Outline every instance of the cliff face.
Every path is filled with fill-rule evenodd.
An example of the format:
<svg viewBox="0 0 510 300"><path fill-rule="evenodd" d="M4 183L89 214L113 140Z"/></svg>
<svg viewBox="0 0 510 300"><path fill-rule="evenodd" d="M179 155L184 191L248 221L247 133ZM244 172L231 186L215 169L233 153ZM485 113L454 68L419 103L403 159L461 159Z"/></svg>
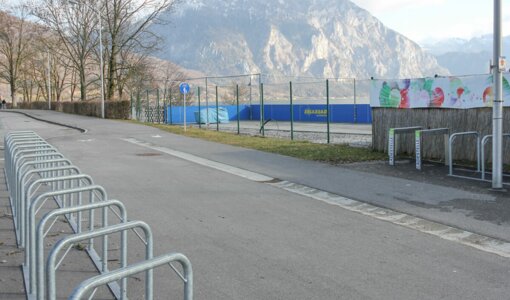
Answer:
<svg viewBox="0 0 510 300"><path fill-rule="evenodd" d="M194 69L210 74L266 73L276 75L330 77L349 77L368 78L372 76L388 78L432 76L436 74L447 75L448 71L440 66L432 55L426 53L415 43L394 31L385 27L380 21L348 0L281 0L277 1L257 0L191 0L179 7L177 11L168 17L172 22L168 26L153 25L153 30L165 39L160 56L187 68Z"/></svg>

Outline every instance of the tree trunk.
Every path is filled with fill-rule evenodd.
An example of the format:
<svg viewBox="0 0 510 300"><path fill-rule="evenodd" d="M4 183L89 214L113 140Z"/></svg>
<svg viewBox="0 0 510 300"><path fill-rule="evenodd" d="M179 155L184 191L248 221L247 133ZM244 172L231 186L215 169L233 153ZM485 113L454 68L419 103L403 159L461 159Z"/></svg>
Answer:
<svg viewBox="0 0 510 300"><path fill-rule="evenodd" d="M80 93L81 93L80 97L81 101L86 101L86 78L85 71L82 67L79 72L80 80Z"/></svg>

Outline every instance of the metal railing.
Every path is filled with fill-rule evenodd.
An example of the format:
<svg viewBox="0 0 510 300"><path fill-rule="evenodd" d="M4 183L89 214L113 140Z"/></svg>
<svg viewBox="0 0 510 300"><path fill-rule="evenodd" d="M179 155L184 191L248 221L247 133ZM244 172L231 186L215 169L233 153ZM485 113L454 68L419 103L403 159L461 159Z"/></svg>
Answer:
<svg viewBox="0 0 510 300"><path fill-rule="evenodd" d="M480 136L479 132L475 131L471 131L467 132L461 132L455 133L450 135L449 142L448 150L449 152L448 156L449 162L448 160L449 168L449 176L457 177L462 178L473 179L475 178L465 176L455 175L454 176L453 169L453 143L457 137L462 136L475 136L476 138L476 143L477 151L476 155L477 163L477 172L480 172Z"/></svg>
<svg viewBox="0 0 510 300"><path fill-rule="evenodd" d="M397 150L398 148L398 135L401 134L407 134L415 132L416 130L420 130L424 127L418 126L411 126L413 127L391 128L389 129L388 136L388 147L389 165L394 166L395 164L395 157L398 152Z"/></svg>
<svg viewBox="0 0 510 300"><path fill-rule="evenodd" d="M483 137L481 141L481 179L484 180L485 180L485 174L486 176L485 167L485 147L490 138L491 140L493 136L494 135L487 135ZM505 133L504 132L503 137L510 138L510 133ZM507 185L510 183L504 183L503 181L503 184ZM504 174L503 174L503 176L509 176Z"/></svg>
<svg viewBox="0 0 510 300"><path fill-rule="evenodd" d="M184 283L184 300L191 300L193 297L193 276L191 264L187 257L179 253L169 253L149 260L131 265L128 267L111 272L107 274L99 275L91 278L83 282L74 290L69 299L74 300L83 299L89 293L93 296L99 286L134 275L138 273L143 272L149 269L153 269L159 266L165 265L175 261L179 262L183 269L184 276L180 276ZM152 295L148 293L150 289L146 286L146 299L152 299Z"/></svg>
<svg viewBox="0 0 510 300"><path fill-rule="evenodd" d="M417 171L422 169L422 149L423 137L427 135L440 135L440 134L444 135L444 141L445 161L445 165L448 164L449 159L448 158L449 153L448 149L448 145L450 129L448 128L437 128L433 129L415 130L415 145L416 167Z"/></svg>
<svg viewBox="0 0 510 300"><path fill-rule="evenodd" d="M54 260L60 249L69 243L88 239L88 244L85 250L102 278L120 278L106 282L116 299L127 299L127 277L133 270L137 270L142 266L147 273L146 282L146 299L153 299L153 279L152 270L160 262L152 260L153 246L152 235L147 224L140 221L128 221L124 205L119 200L108 200L105 189L95 184L90 176L84 174L56 149L33 131L22 131L7 133L4 138L5 173L15 228L16 240L19 248L24 248L25 254L23 269L27 299L55 299L56 295L55 273L69 249L55 266ZM132 230L135 234L146 246L146 260L130 267L127 263L127 230ZM46 239L60 217L64 217L72 232L56 242L45 263L44 248L52 245ZM119 231L121 235L120 268L111 272L108 267L108 253L110 249L108 235ZM166 262L177 261L183 265L185 276L181 275L170 263L171 268L185 281L186 290L185 299L192 299L192 275L190 262L183 254L173 254ZM94 247L94 238L101 238L101 256L97 253ZM119 224L110 224L108 212L112 212L118 218ZM101 226L96 226L96 216L94 212L99 209L103 211L99 216ZM136 228L144 229L145 237L139 234ZM43 209L47 212L41 217L37 217ZM82 225L88 220L88 229ZM83 218L83 213L88 213L88 218ZM56 203L51 208L47 203ZM121 286L116 282L121 279ZM43 274L49 274L46 279Z"/></svg>

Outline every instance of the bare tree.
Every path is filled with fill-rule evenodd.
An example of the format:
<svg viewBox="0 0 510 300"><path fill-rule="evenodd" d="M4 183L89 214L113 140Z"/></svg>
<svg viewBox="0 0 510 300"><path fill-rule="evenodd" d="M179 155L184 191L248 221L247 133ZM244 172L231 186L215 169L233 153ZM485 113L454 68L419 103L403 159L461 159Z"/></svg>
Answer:
<svg viewBox="0 0 510 300"><path fill-rule="evenodd" d="M119 92L119 98L122 98L122 89L118 89L118 85L123 85L123 76L128 73L126 70L133 66L128 63L134 59L126 60L126 56L136 53L137 56L142 58L149 53L155 50L160 38L151 32L148 27L152 24L165 22L160 17L163 12L167 12L174 7L178 0L112 0L103 2L105 12L104 17L106 19L105 32L106 49L105 54L107 57L105 68L107 73L106 77L106 99L112 99L116 90Z"/></svg>
<svg viewBox="0 0 510 300"><path fill-rule="evenodd" d="M16 104L16 94L18 91L18 85L20 78L20 72L24 61L29 54L28 48L29 50L30 41L34 34L28 30L26 19L28 15L28 10L26 6L22 5L13 7L13 12L16 16L0 11L0 78L9 84L12 104L15 108Z"/></svg>
<svg viewBox="0 0 510 300"><path fill-rule="evenodd" d="M70 60L74 69L78 76L80 91L80 96L82 101L87 100L87 87L94 81L88 80L87 73L95 47L98 45L99 39L96 29L98 20L95 10L95 1L89 0L72 1L64 0L42 0L40 5L32 12L50 28L54 32L58 35L60 42L66 51L62 54Z"/></svg>

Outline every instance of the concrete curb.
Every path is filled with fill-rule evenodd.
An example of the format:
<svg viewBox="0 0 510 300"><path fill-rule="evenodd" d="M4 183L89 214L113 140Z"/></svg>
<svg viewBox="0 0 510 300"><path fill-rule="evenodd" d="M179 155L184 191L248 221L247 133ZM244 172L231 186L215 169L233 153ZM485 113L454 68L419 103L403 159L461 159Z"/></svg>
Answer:
<svg viewBox="0 0 510 300"><path fill-rule="evenodd" d="M48 120L40 118L25 112L14 110L2 110L2 112L15 113L21 114L36 120L40 121L59 126L67 127L68 128L77 130L81 132L81 133L85 133L89 130L78 127L71 125L61 123Z"/></svg>

